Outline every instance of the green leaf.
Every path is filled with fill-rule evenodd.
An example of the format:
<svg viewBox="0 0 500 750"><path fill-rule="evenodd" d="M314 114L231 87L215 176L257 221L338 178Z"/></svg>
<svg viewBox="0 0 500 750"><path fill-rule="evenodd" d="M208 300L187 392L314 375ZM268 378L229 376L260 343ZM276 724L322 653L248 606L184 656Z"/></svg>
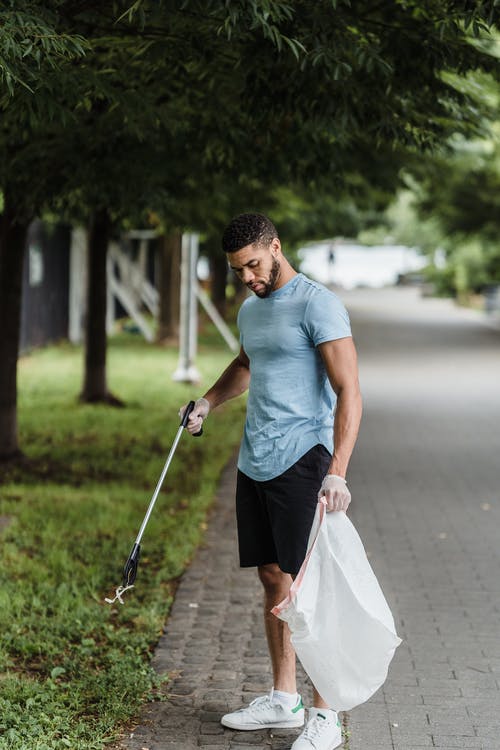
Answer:
<svg viewBox="0 0 500 750"><path fill-rule="evenodd" d="M54 680L61 676L61 675L66 674L66 670L64 668L60 667L56 667L51 670L51 671L50 675L52 680Z"/></svg>

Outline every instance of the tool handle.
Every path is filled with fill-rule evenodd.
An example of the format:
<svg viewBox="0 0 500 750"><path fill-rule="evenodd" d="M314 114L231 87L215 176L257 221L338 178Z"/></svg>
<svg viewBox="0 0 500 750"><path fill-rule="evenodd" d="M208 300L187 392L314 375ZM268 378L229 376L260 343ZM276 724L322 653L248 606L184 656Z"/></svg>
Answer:
<svg viewBox="0 0 500 750"><path fill-rule="evenodd" d="M187 425L189 417L195 406L195 401L191 400L188 404L183 415L180 425L185 428ZM193 434L193 437L200 437L203 433L202 427L197 433Z"/></svg>

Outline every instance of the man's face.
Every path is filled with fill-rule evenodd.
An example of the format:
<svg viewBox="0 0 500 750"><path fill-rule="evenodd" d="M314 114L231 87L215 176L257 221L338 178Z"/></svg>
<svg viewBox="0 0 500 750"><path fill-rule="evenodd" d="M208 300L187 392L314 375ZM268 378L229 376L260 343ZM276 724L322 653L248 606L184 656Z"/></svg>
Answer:
<svg viewBox="0 0 500 750"><path fill-rule="evenodd" d="M281 269L279 258L280 241L276 238L268 245L252 244L232 253L228 253L228 260L231 268L243 283L257 295L262 298L269 296L274 289L278 288Z"/></svg>

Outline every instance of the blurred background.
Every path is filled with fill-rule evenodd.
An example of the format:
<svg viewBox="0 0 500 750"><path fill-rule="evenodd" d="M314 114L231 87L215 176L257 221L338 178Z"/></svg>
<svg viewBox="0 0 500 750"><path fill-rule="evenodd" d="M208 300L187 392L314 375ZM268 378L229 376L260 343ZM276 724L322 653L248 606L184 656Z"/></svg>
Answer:
<svg viewBox="0 0 500 750"><path fill-rule="evenodd" d="M149 662L181 577L202 539L220 472L238 444L244 413L243 399L225 405L207 427L210 440L181 444L148 534L139 587L125 609L107 609L101 601L116 583L177 425L179 406L204 391L237 351L236 313L247 292L230 273L219 243L223 227L240 211L266 212L277 225L285 252L295 267L335 290L347 303L359 347L362 384L369 401L364 434L374 438L359 449L358 490L370 494L371 451L382 433L393 440L377 458L377 477L393 476L395 494L415 507L406 480L415 487L428 470L423 449L432 445L452 504L465 488L452 485L468 428L473 431L475 472L483 515L470 551L472 558L495 547L487 517L499 500L492 481L498 453L498 329L500 313L500 40L498 3L423 0L370 2L198 0L83 3L76 0L0 2L0 479L0 749L101 748L113 741L146 698L161 695L161 682ZM404 582L390 583L383 579L405 613ZM408 420L420 427L421 441L402 442ZM430 492L428 512L450 519ZM422 591L423 608L435 582L430 572ZM381 528L397 530L391 504ZM481 585L486 598L495 586L485 573ZM458 543L466 553L466 512ZM416 570L414 562L402 560L400 570ZM398 472L387 457L398 454ZM395 544L403 558L409 546Z"/></svg>

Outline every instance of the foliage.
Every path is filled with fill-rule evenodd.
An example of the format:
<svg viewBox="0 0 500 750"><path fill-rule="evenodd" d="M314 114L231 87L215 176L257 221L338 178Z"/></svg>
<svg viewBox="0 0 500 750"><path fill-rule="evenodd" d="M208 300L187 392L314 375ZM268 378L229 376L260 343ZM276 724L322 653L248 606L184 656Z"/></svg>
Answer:
<svg viewBox="0 0 500 750"><path fill-rule="evenodd" d="M452 154L435 160L429 167L426 174L421 176L418 200L418 209L422 216L438 215L444 231L451 235L460 236L480 235L486 239L493 241L497 239L500 228L500 137L495 141L478 143L462 142L456 143Z"/></svg>
<svg viewBox="0 0 500 750"><path fill-rule="evenodd" d="M268 188L285 183L307 190L318 190L311 182L324 178L321 190L337 194L340 189L353 192L349 177L358 174L379 186L384 169L394 182L406 151L436 144L455 131L467 133L481 129L482 109L469 93L442 72L463 72L480 67L493 69L494 60L485 44L473 45L470 39L487 37L498 12L494 3L477 4L421 2L350 3L327 0L311 3L186 0L181 4L165 0L95 6L64 0L32 4L30 10L34 28L52 28L58 49L26 48L15 29L7 25L4 39L11 56L36 70L36 77L25 76L37 96L18 86L13 97L2 99L5 116L0 155L5 156L3 181L23 181L17 193L39 206L43 194L49 202L58 196L74 207L105 201L120 214L154 208L177 226L196 222L201 230L212 214L207 194L217 198L213 181L227 185L226 192L245 191L239 180L256 180ZM85 56L78 65L70 59L75 50ZM29 130L18 127L29 116ZM37 172L36 186L27 177Z"/></svg>
<svg viewBox="0 0 500 750"><path fill-rule="evenodd" d="M499 172L494 159L485 159L484 169L491 177L496 187L488 186L481 169L471 170L468 157L465 161L456 155L452 158L440 160L440 168L435 175L435 183L426 182L428 193L422 184L408 178L408 187L399 193L397 198L382 216L378 216L378 227L360 232L359 239L368 243L395 242L419 248L429 256L430 265L427 274L438 294L456 296L466 301L470 294L484 291L492 284L500 284L500 251L497 239L498 210L491 206L498 200L498 184ZM428 189L432 183L435 187L435 193ZM468 200L462 200L466 194Z"/></svg>
<svg viewBox="0 0 500 750"><path fill-rule="evenodd" d="M38 83L44 69L61 70L65 62L82 58L88 48L87 40L79 34L65 32L58 29L58 21L56 3L53 8L48 8L38 2L24 2L21 7L13 0L7 0L0 9L0 26L2 30L0 37L0 82L6 85L6 92L0 99L0 108L4 108L10 97L14 96L17 87L22 86L33 95L39 87Z"/></svg>
<svg viewBox="0 0 500 750"><path fill-rule="evenodd" d="M169 375L176 367L176 351L153 347L124 334L110 344L110 369L115 383L130 404L126 410L77 405L73 397L79 377L81 350L68 345L42 350L20 360L20 428L27 455L25 464L12 469L0 485L0 516L11 523L1 531L0 656L0 749L88 750L101 748L127 719L135 715L143 699L161 688L149 665L151 650L160 635L175 589L175 579L183 572L203 534L206 510L211 504L218 475L239 437L243 403L235 401L217 412L207 424L202 444L185 435L180 442L143 541L143 554L135 589L127 595L125 606L110 607L102 601L121 580L121 572L178 426L177 408L193 394L188 386L172 382ZM202 344L198 365L205 379L211 380L231 357L210 339L210 351Z"/></svg>
<svg viewBox="0 0 500 750"><path fill-rule="evenodd" d="M450 78L479 103L485 101L495 116L484 122L485 137L479 138L466 138L456 135L440 149L407 165L404 180L406 184L390 208L385 213L377 235L388 233L399 242L419 247L430 255L431 262L429 275L439 293L456 295L465 300L470 294L486 290L490 285L500 283L500 249L497 241L500 228L500 123L497 112L500 101L500 90L496 77L478 72L459 79L455 76ZM499 56L499 49L492 46L492 54Z"/></svg>

